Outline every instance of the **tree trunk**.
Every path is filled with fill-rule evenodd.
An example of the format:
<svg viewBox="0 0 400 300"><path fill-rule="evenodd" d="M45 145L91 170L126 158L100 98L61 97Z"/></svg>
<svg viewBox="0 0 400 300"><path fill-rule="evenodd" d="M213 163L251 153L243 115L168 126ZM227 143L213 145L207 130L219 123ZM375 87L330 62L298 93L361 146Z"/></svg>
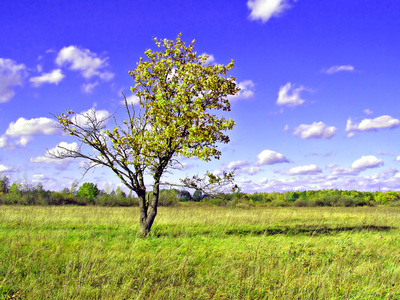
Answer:
<svg viewBox="0 0 400 300"><path fill-rule="evenodd" d="M140 213L140 226L141 236L146 237L149 233L154 221L157 214L158 201L159 197L159 183L157 182L154 186L152 195L151 202L146 199L146 193L140 193L139 197Z"/></svg>

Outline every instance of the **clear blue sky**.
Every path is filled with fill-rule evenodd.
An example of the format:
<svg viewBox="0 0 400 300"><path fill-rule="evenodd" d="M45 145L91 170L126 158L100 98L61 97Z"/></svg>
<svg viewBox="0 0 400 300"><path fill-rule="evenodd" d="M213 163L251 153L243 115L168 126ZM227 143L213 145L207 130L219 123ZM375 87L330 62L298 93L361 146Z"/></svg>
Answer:
<svg viewBox="0 0 400 300"><path fill-rule="evenodd" d="M236 61L231 73L243 89L232 101L232 112L228 115L238 123L230 134L232 142L224 147L221 160L208 163L185 159L186 170L175 173L164 179L174 182L185 175L202 174L207 170L217 173L237 168L237 183L245 192L299 190L331 188L365 190L400 190L400 103L400 1L394 0L340 0L332 1L310 0L217 0L189 1L185 0L91 1L7 1L0 2L0 172L11 177L12 181L42 182L47 189L58 190L68 187L74 179L96 182L102 188L115 188L120 181L105 169L98 168L81 179L80 161L53 161L44 156L47 149L52 149L62 142L73 148L75 140L61 135L55 127L52 115L71 109L78 112L94 108L105 113L123 112L121 92L129 93L129 87L134 83L128 74L147 48L154 48L153 37L173 39L181 32L183 41L189 42L195 39L198 54L208 53L217 63L227 64L232 58Z"/></svg>

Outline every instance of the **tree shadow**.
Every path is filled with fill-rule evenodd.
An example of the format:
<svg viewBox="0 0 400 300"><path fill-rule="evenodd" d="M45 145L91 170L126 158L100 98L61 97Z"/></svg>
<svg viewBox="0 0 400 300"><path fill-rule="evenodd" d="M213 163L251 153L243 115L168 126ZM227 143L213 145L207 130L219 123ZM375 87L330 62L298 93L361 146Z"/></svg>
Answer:
<svg viewBox="0 0 400 300"><path fill-rule="evenodd" d="M238 228L226 230L224 234L231 235L266 235L266 236L282 234L285 235L308 235L312 236L333 234L343 232L375 231L379 232L384 231L388 231L397 228L388 226L366 225L360 226L344 226L331 228L329 227L302 226L288 227L282 227L261 229L257 229L253 230L249 228Z"/></svg>
<svg viewBox="0 0 400 300"><path fill-rule="evenodd" d="M381 232L396 229L396 227L372 225L349 226L331 227L326 226L300 225L289 227L272 227L262 228L258 226L250 226L223 228L215 228L215 230L208 228L195 227L182 229L182 228L177 229L174 225L165 225L160 227L158 226L149 234L154 237L184 237L207 236L213 236L217 237L226 236L262 236L285 235L291 236L300 235L312 236L331 235L343 232L355 232L370 231Z"/></svg>

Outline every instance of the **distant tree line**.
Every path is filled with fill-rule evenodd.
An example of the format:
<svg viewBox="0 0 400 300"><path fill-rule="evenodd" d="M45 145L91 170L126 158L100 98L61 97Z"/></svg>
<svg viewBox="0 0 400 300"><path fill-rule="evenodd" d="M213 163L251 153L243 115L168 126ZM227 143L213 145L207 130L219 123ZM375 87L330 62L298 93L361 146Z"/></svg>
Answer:
<svg viewBox="0 0 400 300"><path fill-rule="evenodd" d="M218 206L237 207L248 208L254 206L267 206L284 207L288 206L305 207L328 206L348 207L384 205L400 206L400 192L393 191L379 192L362 192L354 190L341 190L337 189L323 190L293 191L249 194L238 191L234 193L221 193L217 195L210 196L197 189L193 194L186 190L171 189L161 189L159 202L159 206L176 206L185 202L203 202ZM79 186L75 180L69 188L65 188L60 192L45 190L41 183L34 184L22 183L11 183L7 176L1 176L0 181L0 204L11 205L70 205L125 206L139 206L139 199L131 194L127 195L121 188L101 190L94 183L86 182ZM146 195L151 198L151 191Z"/></svg>

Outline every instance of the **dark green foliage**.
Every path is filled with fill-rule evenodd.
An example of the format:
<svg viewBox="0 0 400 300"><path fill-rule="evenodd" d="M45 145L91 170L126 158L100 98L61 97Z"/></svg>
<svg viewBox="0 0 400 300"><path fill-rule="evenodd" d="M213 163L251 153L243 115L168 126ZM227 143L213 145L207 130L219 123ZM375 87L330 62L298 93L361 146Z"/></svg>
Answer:
<svg viewBox="0 0 400 300"><path fill-rule="evenodd" d="M0 195L4 193L4 194L9 192L10 185L10 181L8 177L6 176L4 176L0 178Z"/></svg>
<svg viewBox="0 0 400 300"><path fill-rule="evenodd" d="M201 190L196 190L193 195L192 200L192 201L197 202L199 202L205 198L205 196Z"/></svg>
<svg viewBox="0 0 400 300"><path fill-rule="evenodd" d="M189 191L184 190L180 190L178 193L178 196L181 202L185 202L192 201L192 197Z"/></svg>

